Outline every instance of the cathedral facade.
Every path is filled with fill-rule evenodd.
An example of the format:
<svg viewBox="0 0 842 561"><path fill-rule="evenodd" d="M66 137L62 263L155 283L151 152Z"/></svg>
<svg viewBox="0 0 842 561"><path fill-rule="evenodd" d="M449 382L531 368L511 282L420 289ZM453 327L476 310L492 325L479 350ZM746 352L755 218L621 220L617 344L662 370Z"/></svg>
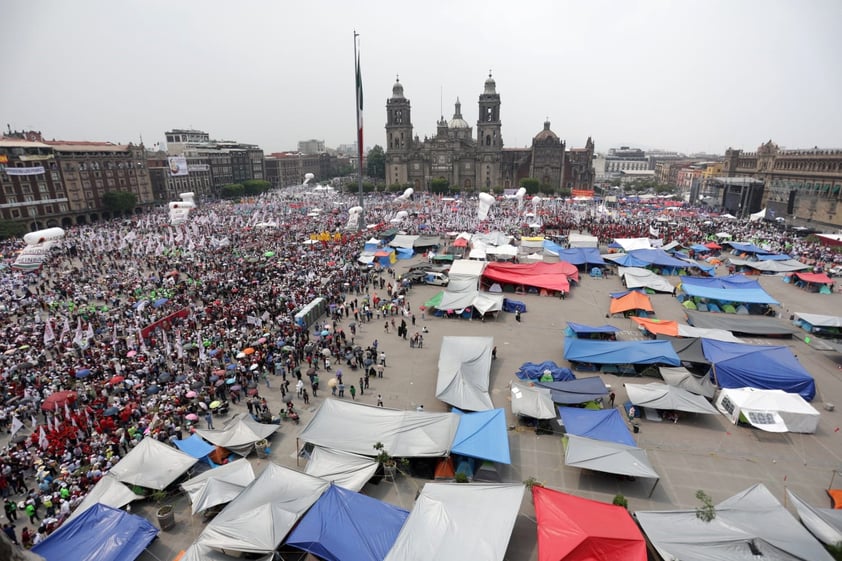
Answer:
<svg viewBox="0 0 842 561"><path fill-rule="evenodd" d="M593 189L594 170L592 164L594 145L589 137L583 149L566 150L566 143L551 130L549 121L544 123L544 127L533 139L531 147L519 149L506 149L503 144L500 108L501 102L494 80L490 74L478 99L479 116L474 137L472 127L462 117L460 100L456 100L454 116L449 122L442 117L438 122L435 137L421 139L413 133L410 100L404 96L403 85L398 81L394 84L391 98L387 99L386 148L386 180L389 185L409 185L417 191L426 191L434 179L445 179L452 188L464 191L484 191L517 188L521 179L529 177L539 180L543 192L556 192L562 189L589 191Z"/></svg>

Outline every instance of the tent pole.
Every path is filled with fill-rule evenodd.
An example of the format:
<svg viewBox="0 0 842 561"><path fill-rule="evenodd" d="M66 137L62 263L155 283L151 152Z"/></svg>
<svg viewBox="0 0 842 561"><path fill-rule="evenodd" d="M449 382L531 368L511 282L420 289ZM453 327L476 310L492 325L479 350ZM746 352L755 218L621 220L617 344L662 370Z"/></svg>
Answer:
<svg viewBox="0 0 842 561"><path fill-rule="evenodd" d="M296 465L298 468L299 464L300 451L299 448L299 439L300 438L296 437Z"/></svg>
<svg viewBox="0 0 842 561"><path fill-rule="evenodd" d="M715 384L718 388L719 385L718 382L718 378L716 372L716 366L712 362L711 366L711 370L713 374L713 380Z"/></svg>
<svg viewBox="0 0 842 561"><path fill-rule="evenodd" d="M647 498L651 498L659 482L659 477L655 482Z"/></svg>

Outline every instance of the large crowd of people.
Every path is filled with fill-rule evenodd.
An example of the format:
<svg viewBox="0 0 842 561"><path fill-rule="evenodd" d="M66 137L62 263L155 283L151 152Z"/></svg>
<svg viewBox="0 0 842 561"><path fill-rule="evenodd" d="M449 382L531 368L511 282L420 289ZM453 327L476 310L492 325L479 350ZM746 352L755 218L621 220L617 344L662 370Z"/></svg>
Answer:
<svg viewBox="0 0 842 561"><path fill-rule="evenodd" d="M394 227L411 234L446 235L450 232L499 230L518 237L550 230L562 236L574 231L589 232L605 244L615 238L656 237L687 244L701 242L722 230L741 240L752 241L822 268L842 258L829 248L786 235L772 224L724 219L695 208L661 209L640 205L612 208L552 200L536 204L501 199L483 222L477 219L476 200L419 196L400 203L385 195L369 197L362 219L371 228L347 230L348 210L357 200L340 194L311 193L300 188L271 193L247 202L214 202L195 209L186 223L172 227L163 209L113 221L70 228L38 272L20 273L10 266L23 243L10 239L0 243L4 266L0 274L0 369L4 380L0 397L0 429L10 441L0 452L0 490L9 524L25 525L24 543L37 543L63 522L97 481L144 437L171 443L186 436L228 402L243 403L257 418L272 419L261 393L274 382L290 403L319 397L319 371L337 361L363 369L358 388L365 391L369 375L381 375L386 355L356 343L355 324L384 316L386 332L415 323L407 285L390 270L363 266L356 260L367 238ZM294 315L317 297L325 298L326 313L315 327L297 324ZM414 345L423 345L423 335L409 334ZM291 404L284 414L296 414Z"/></svg>

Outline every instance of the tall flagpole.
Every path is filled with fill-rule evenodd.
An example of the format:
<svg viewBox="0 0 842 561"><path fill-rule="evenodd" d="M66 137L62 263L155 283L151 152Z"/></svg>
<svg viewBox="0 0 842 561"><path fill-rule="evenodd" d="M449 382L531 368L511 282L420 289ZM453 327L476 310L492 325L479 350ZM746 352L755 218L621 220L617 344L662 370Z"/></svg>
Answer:
<svg viewBox="0 0 842 561"><path fill-rule="evenodd" d="M358 165L358 204L361 209L364 209L363 202L363 116L363 94L359 55L358 52L358 39L359 35L354 29L354 48L355 70L356 113L357 133ZM358 219L358 230L362 231L364 227L364 210L360 211Z"/></svg>

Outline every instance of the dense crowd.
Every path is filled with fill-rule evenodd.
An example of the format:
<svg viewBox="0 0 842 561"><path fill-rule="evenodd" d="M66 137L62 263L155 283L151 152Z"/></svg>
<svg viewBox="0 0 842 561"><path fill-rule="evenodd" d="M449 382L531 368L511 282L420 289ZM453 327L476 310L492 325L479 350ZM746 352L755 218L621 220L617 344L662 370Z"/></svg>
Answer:
<svg viewBox="0 0 842 561"><path fill-rule="evenodd" d="M386 196L368 198L363 217L370 230L347 229L348 211L357 201L337 194L311 194L300 188L267 195L253 201L212 203L194 210L187 223L172 227L164 210L106 223L73 227L51 251L50 259L35 273L14 272L10 267L21 240L7 240L0 245L5 267L0 273L0 368L4 381L0 403L0 428L12 439L0 452L0 492L10 524L23 516L30 524L22 538L27 544L41 540L62 522L102 476L144 437L170 443L183 438L229 400L245 402L258 419L273 417L260 393L276 379L282 393L306 402L319 391L319 370L334 361L363 369L358 388L365 390L369 375L381 375L386 356L374 346L364 349L355 342L356 323L386 318L385 331L401 329L407 339L408 321L415 324L407 286L390 270L363 266L356 260L366 239L392 227L413 234L446 235L451 232L502 231L518 237L543 233L589 232L605 244L615 238L657 237L686 244L703 242L721 231L823 267L842 257L828 248L787 236L769 223L728 220L695 209L609 208L551 200L536 203L500 200L482 222L477 217L477 200L423 197L397 202ZM324 298L327 314L316 327L296 324L294 315L318 296ZM414 332L409 338L413 346L423 345L423 335ZM345 390L341 377L333 392Z"/></svg>

